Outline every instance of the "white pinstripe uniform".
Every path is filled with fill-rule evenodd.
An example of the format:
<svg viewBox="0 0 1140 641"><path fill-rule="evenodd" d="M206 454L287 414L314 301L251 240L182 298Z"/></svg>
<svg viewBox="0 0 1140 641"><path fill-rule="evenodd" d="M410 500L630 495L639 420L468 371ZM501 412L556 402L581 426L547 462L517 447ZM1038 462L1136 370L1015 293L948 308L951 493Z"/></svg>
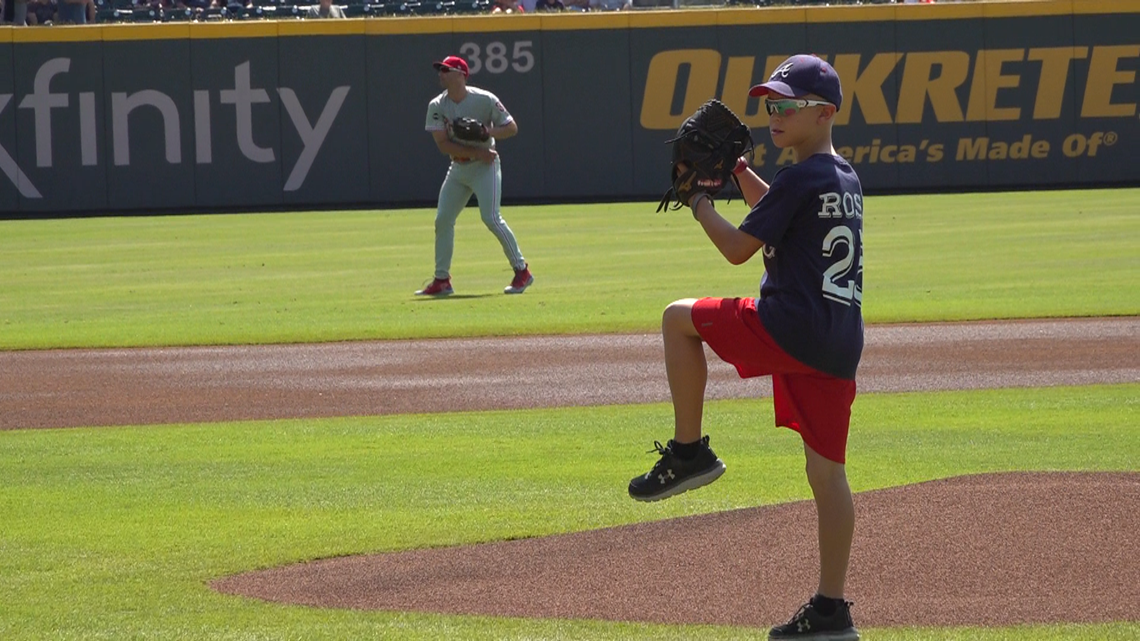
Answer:
<svg viewBox="0 0 1140 641"><path fill-rule="evenodd" d="M500 215L501 185L502 180L500 163L498 156L490 165L473 157L467 158L453 156L451 165L440 189L435 224L435 279L449 279L454 245L454 226L457 218L474 193L477 198L482 220L499 241L513 269L517 271L525 268L526 262L519 249L514 234ZM445 90L429 103L425 127L427 131L448 131L447 124L462 117L474 118L487 126L501 126L512 122L512 117L494 94L476 87L466 86L466 97L459 103L452 101ZM485 142L456 141L449 133L449 139L460 144L492 149L495 142L493 138Z"/></svg>

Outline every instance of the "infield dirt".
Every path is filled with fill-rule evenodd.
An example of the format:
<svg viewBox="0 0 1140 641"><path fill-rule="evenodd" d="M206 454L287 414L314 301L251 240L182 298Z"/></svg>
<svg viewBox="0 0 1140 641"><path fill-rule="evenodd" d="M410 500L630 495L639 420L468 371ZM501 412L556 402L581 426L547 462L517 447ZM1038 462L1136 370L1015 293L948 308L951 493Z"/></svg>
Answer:
<svg viewBox="0 0 1140 641"><path fill-rule="evenodd" d="M668 400L659 335L525 337L234 347L0 352L0 429L127 425L654 402ZM526 540L318 561L220 579L212 585L223 592L316 606L530 617L552 617L762 626L784 621L815 587L814 509L808 501ZM1140 584L1140 473L1020 473L969 476L857 494L857 531L848 591L860 626L940 626L1140 620L1127 596ZM1140 317L1122 318L870 326L859 378L860 393L1140 382ZM743 381L710 353L709 398L770 396L768 379Z"/></svg>

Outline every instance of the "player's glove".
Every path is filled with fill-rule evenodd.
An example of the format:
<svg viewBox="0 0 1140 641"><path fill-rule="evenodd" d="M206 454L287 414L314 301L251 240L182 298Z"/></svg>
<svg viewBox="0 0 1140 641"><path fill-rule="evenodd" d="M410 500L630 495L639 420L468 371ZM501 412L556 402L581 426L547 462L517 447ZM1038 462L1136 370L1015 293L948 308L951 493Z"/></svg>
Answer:
<svg viewBox="0 0 1140 641"><path fill-rule="evenodd" d="M475 142L484 142L490 139L490 135L488 130L482 123L475 119L467 117L463 117L456 120L451 123L452 134L457 140Z"/></svg>
<svg viewBox="0 0 1140 641"><path fill-rule="evenodd" d="M750 129L722 102L712 99L706 102L692 115L683 122L675 138L665 141L672 144L671 187L664 195L657 209L658 213L673 204L672 210L687 205L697 193L707 193L711 198L725 188L730 178L735 179L733 172L739 158L752 153L753 145Z"/></svg>

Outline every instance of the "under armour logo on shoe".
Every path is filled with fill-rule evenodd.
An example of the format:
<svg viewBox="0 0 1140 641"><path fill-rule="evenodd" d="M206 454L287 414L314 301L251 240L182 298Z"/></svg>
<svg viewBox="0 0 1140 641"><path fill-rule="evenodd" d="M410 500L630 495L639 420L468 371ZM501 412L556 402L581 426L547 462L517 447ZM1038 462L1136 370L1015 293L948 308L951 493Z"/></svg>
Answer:
<svg viewBox="0 0 1140 641"><path fill-rule="evenodd" d="M806 619L802 619L801 621L797 622L797 630L800 632L804 632L810 630L811 626L810 622Z"/></svg>
<svg viewBox="0 0 1140 641"><path fill-rule="evenodd" d="M672 469L668 469L665 474L658 475L661 484L666 484L666 474L669 479L676 479Z"/></svg>

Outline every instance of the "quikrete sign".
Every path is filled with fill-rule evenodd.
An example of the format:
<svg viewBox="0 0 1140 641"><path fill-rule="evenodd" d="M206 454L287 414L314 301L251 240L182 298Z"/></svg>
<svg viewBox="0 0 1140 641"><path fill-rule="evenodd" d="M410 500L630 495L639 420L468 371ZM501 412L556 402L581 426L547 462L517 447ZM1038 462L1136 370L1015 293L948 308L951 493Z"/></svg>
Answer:
<svg viewBox="0 0 1140 641"><path fill-rule="evenodd" d="M841 79L847 105L858 103L863 124L922 124L927 103L932 107L934 123L1060 119L1066 91L1073 86L1072 61L1088 59L1088 72L1078 89L1079 118L1136 117L1136 102L1113 102L1114 87L1136 84L1136 71L1122 68L1122 61L1140 58L1140 44L1115 46L1061 47L930 52L820 55L832 63ZM725 56L711 48L662 51L651 58L639 122L647 129L676 129L684 119L721 86L720 99L736 111L751 127L766 126L769 118L754 99L750 114L747 92L760 78L754 73L757 61L755 56ZM1027 104L1008 104L1002 90L1033 86L1033 100ZM767 78L790 53L766 56L763 78ZM684 109L679 114L670 111L678 90L684 94ZM888 80L898 79L898 98L889 102L887 91ZM854 110L846 108L837 114L837 125L848 124ZM678 86L684 67L687 80L684 86ZM967 88L965 101L959 98L959 90Z"/></svg>
<svg viewBox="0 0 1140 641"><path fill-rule="evenodd" d="M867 125L873 131L875 126L928 124L1056 121L1065 117L1083 119L1136 119L1138 112L1136 101L1118 98L1120 88L1136 86L1140 44L1084 47L1065 46L986 50L818 54L832 62L843 83L845 107L836 116L837 125ZM768 115L748 93L749 87L772 73L787 55L769 55L763 60L764 74L757 75L758 57L725 55L713 49L683 49L658 52L650 61L638 120L645 129L673 130L708 97L717 95L752 128L768 126ZM840 148L839 152L858 163L940 161L948 156L959 161L1047 158L1057 145L1027 132L1010 140L996 140L989 136L962 137L949 142L923 139L901 144L884 143L883 138L872 138L867 144ZM1119 137L1114 131L1098 131L1087 134L1072 132L1060 141L1060 152L1068 157L1095 156L1100 148L1117 144ZM756 166L770 162L768 147L758 144ZM1085 61L1088 70L1079 79L1073 71L1076 61ZM785 149L776 164L792 163L790 151ZM1075 114L1065 114L1066 101L1072 103L1075 90Z"/></svg>

